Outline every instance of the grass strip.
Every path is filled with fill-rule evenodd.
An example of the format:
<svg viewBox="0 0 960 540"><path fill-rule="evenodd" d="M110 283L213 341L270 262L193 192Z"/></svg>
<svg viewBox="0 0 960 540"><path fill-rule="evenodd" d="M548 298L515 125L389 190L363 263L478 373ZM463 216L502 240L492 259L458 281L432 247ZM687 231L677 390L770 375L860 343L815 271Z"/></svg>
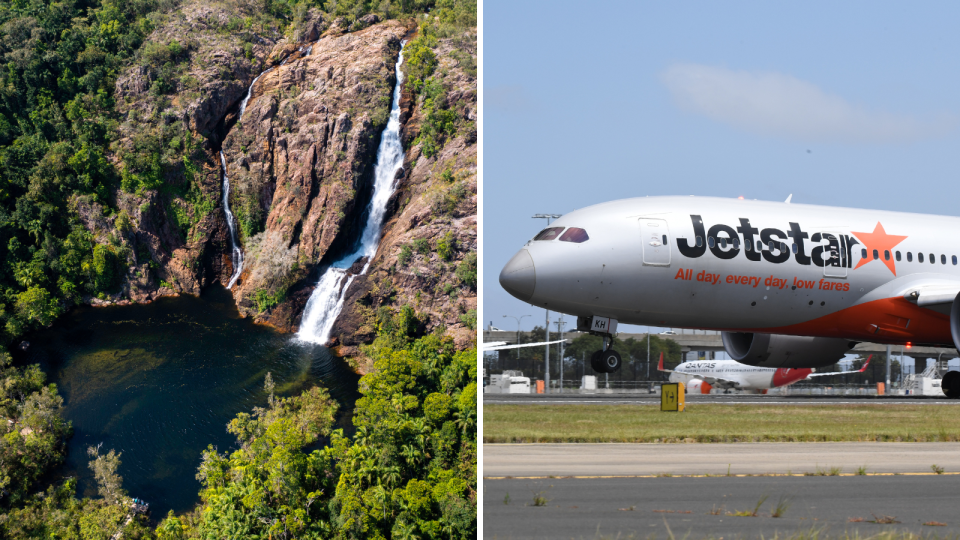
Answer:
<svg viewBox="0 0 960 540"><path fill-rule="evenodd" d="M802 442L835 442L858 441L897 442L960 442L960 407L945 407L933 405L830 405L797 406L700 404L688 405L685 413L663 412L654 407L638 407L630 405L530 405L490 404L483 407L483 443L591 443L606 442L657 443Z"/></svg>

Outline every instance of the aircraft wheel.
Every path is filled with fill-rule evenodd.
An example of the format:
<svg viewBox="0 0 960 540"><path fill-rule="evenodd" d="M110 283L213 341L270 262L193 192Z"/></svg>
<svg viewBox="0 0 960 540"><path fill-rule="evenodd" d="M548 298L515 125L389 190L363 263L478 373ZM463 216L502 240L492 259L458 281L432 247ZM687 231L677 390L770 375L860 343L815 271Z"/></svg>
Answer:
<svg viewBox="0 0 960 540"><path fill-rule="evenodd" d="M941 384L941 388L947 398L954 399L960 399L960 372L956 371L948 371L943 377Z"/></svg>
<svg viewBox="0 0 960 540"><path fill-rule="evenodd" d="M602 353L600 357L600 363L606 373L613 373L619 370L621 366L621 356L615 350L609 350Z"/></svg>
<svg viewBox="0 0 960 540"><path fill-rule="evenodd" d="M600 357L603 352L602 350L598 350L592 354L591 359L591 366L595 372L600 373L604 373L603 367L600 362Z"/></svg>

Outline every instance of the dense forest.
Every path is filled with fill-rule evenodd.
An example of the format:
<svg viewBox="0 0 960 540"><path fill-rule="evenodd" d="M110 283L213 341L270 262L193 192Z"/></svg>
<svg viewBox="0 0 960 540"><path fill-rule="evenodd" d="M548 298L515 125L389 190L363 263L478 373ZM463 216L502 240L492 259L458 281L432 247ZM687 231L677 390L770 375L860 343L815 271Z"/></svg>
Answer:
<svg viewBox="0 0 960 540"><path fill-rule="evenodd" d="M107 448L89 448L90 465L99 486L99 498L76 498L76 480L54 478L72 428L60 415L62 399L37 366L15 366L7 353L0 355L0 403L5 427L0 443L0 536L7 538L108 538L123 527L125 538L415 538L463 538L476 536L476 350L458 351L442 326L427 334L411 307L378 312L376 341L360 348L374 368L360 380L361 397L352 414L354 434L332 429L338 406L321 387L294 396L276 397L270 377L265 383L263 407L238 415L227 428L236 438L235 451L211 448L198 458L201 503L193 513L167 517L155 528L141 515L128 523L130 500L116 471L123 455ZM15 0L0 4L0 256L0 346L16 347L28 331L49 325L73 306L116 293L126 276L156 269L159 262L131 240L131 216L117 202L122 193L155 193L165 197L169 217L185 237L215 203L199 186L200 165L210 152L201 135L164 116L136 117L118 103L117 80L123 70L137 64L148 74L150 95L162 104L174 91L196 83L181 69L193 45L189 36L159 44L147 38L181 3L177 0ZM443 88L430 78L437 62L431 47L447 28L476 26L476 2L465 0L228 0L244 17L227 21L222 31L242 34L253 41L254 31L281 37L297 33L309 9L352 29L367 15L409 21L420 28L420 37L408 48L408 88L425 106L418 141L427 157L436 153L455 128ZM91 231L89 222L111 225ZM109 219L82 219L92 212Z"/></svg>

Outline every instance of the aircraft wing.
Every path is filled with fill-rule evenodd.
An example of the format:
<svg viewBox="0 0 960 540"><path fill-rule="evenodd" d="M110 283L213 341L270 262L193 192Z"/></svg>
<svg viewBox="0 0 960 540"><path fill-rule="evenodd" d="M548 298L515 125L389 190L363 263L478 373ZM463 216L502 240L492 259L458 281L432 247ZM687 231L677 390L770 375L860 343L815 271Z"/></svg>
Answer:
<svg viewBox="0 0 960 540"><path fill-rule="evenodd" d="M862 373L866 370L873 355L869 355L867 360L859 370L836 372L819 373L815 373L809 374L807 378L822 376L845 374Z"/></svg>
<svg viewBox="0 0 960 540"><path fill-rule="evenodd" d="M960 283L951 283L940 283L911 290L904 294L904 298L920 307L929 309L949 315L952 304L960 292Z"/></svg>
<svg viewBox="0 0 960 540"><path fill-rule="evenodd" d="M504 345L505 342L497 342L486 344L484 344L483 352L500 350L521 348L526 347L541 346L569 341L567 340L555 340L557 341L542 342L525 344L509 345Z"/></svg>

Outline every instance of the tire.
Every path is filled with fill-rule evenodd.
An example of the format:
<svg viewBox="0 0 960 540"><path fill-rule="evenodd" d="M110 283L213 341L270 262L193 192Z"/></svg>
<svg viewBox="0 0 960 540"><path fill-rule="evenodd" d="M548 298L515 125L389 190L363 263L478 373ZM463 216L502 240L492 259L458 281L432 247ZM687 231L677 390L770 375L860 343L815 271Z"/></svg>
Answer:
<svg viewBox="0 0 960 540"><path fill-rule="evenodd" d="M605 373L613 373L619 370L622 362L620 354L613 350L604 351L600 356L600 362L599 362Z"/></svg>
<svg viewBox="0 0 960 540"><path fill-rule="evenodd" d="M603 351L597 351L591 355L591 366L595 372L600 373L605 373L601 364L600 363L600 356Z"/></svg>
<svg viewBox="0 0 960 540"><path fill-rule="evenodd" d="M948 371L943 377L941 384L941 388L948 399L960 399L960 372L956 371Z"/></svg>

